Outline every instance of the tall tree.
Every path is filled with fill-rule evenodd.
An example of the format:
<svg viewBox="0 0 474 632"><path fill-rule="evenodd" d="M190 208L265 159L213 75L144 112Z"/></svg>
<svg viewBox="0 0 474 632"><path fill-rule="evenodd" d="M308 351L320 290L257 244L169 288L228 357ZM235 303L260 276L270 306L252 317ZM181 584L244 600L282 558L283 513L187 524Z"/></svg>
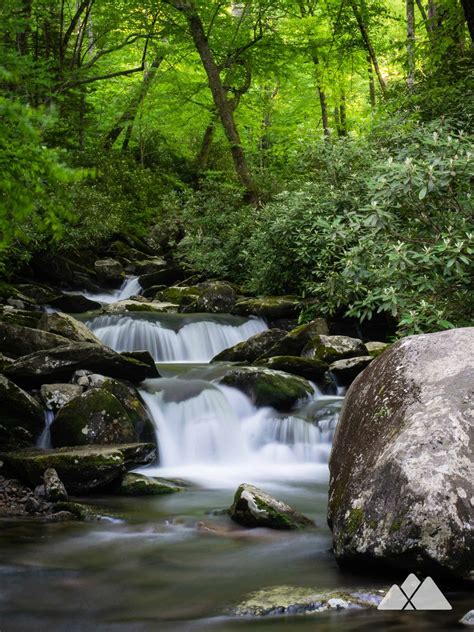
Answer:
<svg viewBox="0 0 474 632"><path fill-rule="evenodd" d="M406 47L407 49L407 84L409 88L413 87L415 80L415 9L414 0L406 0L406 11L407 33Z"/></svg>

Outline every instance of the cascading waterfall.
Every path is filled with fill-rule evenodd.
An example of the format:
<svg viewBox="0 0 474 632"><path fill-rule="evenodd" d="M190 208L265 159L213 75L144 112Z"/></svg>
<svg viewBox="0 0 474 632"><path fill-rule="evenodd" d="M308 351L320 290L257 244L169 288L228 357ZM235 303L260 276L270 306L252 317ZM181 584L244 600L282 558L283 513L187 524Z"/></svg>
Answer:
<svg viewBox="0 0 474 632"><path fill-rule="evenodd" d="M43 449L48 449L52 447L51 440L51 436L50 429L55 417L54 412L50 410L45 410L45 426L42 432L36 442L36 447Z"/></svg>
<svg viewBox="0 0 474 632"><path fill-rule="evenodd" d="M142 289L137 276L133 276L125 279L122 285L119 289L96 293L84 290L85 291L76 291L63 292L69 294L76 295L80 294L89 299L97 302L110 304L118 301L127 299L133 296L140 294Z"/></svg>
<svg viewBox="0 0 474 632"><path fill-rule="evenodd" d="M100 316L89 322L88 326L101 341L118 352L127 351L148 350L156 362L208 362L221 351L267 329L265 321L261 319L244 319L230 316L225 319L205 318L201 315L197 317L165 314L158 320L109 315Z"/></svg>

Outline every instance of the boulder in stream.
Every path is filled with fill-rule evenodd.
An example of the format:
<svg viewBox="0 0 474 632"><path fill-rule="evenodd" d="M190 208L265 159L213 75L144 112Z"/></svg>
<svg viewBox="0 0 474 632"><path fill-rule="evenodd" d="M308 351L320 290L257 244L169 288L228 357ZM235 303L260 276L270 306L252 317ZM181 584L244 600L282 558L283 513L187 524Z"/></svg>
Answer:
<svg viewBox="0 0 474 632"><path fill-rule="evenodd" d="M104 446L89 446L67 447L49 450L32 449L0 453L0 457L16 474L19 478L28 484L34 486L42 483L44 471L50 468L54 468L69 494L78 494L91 492L106 486L123 475L126 471L152 462L156 456L155 444L143 443L128 444Z"/></svg>
<svg viewBox="0 0 474 632"><path fill-rule="evenodd" d="M84 323L65 313L58 312L56 313L44 313L38 323L38 329L46 331L63 337L68 339L68 343L73 342L84 342L93 343L101 345L102 343L88 328Z"/></svg>
<svg viewBox="0 0 474 632"><path fill-rule="evenodd" d="M339 360L332 363L329 368L330 372L335 376L338 385L343 386L349 386L357 376L365 370L374 359L371 355L363 356Z"/></svg>
<svg viewBox="0 0 474 632"><path fill-rule="evenodd" d="M145 302L141 300L124 299L116 302L105 305L102 309L102 312L108 314L121 314L125 312L137 312L160 313L164 313L172 311L177 311L178 305L173 303L156 301L150 302Z"/></svg>
<svg viewBox="0 0 474 632"><path fill-rule="evenodd" d="M354 381L347 394L334 440L330 461L330 481L328 521L333 533L334 554L339 563L364 568L372 566L395 567L439 577L473 579L474 557L473 505L474 491L474 422L472 410L474 378L474 327L423 335L410 336L398 342L380 356Z"/></svg>
<svg viewBox="0 0 474 632"><path fill-rule="evenodd" d="M64 383L60 383L58 384L45 384L41 386L40 393L42 399L47 409L56 412L65 405L75 398L82 394L83 389L80 385Z"/></svg>
<svg viewBox="0 0 474 632"><path fill-rule="evenodd" d="M244 298L237 301L232 311L235 314L245 316L256 316L264 318L268 320L294 318L298 316L301 309L301 306L297 298L292 296L270 296L261 298Z"/></svg>
<svg viewBox="0 0 474 632"><path fill-rule="evenodd" d="M268 358L259 358L254 364L257 366L265 367L272 370L280 371L299 376L311 381L316 382L321 381L324 377L328 367L327 363L317 360L295 356L276 356Z"/></svg>
<svg viewBox="0 0 474 632"><path fill-rule="evenodd" d="M361 356L365 356L369 355L365 346L360 339L337 335L333 336L317 335L305 346L302 352L302 356L312 359L321 360L325 362L331 363L337 360Z"/></svg>
<svg viewBox="0 0 474 632"><path fill-rule="evenodd" d="M0 346L5 353L14 358L25 356L38 351L53 349L60 346L70 344L67 338L46 331L0 321Z"/></svg>
<svg viewBox="0 0 474 632"><path fill-rule="evenodd" d="M94 267L99 283L109 287L116 288L120 287L124 280L125 274L122 266L120 262L111 258L109 258L95 261Z"/></svg>
<svg viewBox="0 0 474 632"><path fill-rule="evenodd" d="M131 473L126 473L121 479L118 484L114 488L114 493L127 496L138 496L163 495L182 491L182 488L175 485L164 479L146 476L141 474Z"/></svg>
<svg viewBox="0 0 474 632"><path fill-rule="evenodd" d="M40 434L43 429L45 421L43 409L34 398L4 376L0 374L0 443L3 447L12 446L32 445L36 436Z"/></svg>
<svg viewBox="0 0 474 632"><path fill-rule="evenodd" d="M212 361L247 362L252 363L267 350L275 345L286 333L284 330L276 329L268 329L252 336L246 340L224 350L215 356Z"/></svg>
<svg viewBox="0 0 474 632"><path fill-rule="evenodd" d="M327 322L322 318L317 318L306 324L300 325L288 332L270 348L266 352L262 353L261 359L269 358L275 356L299 356L306 345L309 344L314 337L320 335L327 335L329 332Z"/></svg>
<svg viewBox="0 0 474 632"><path fill-rule="evenodd" d="M213 313L230 313L236 301L237 295L235 288L229 283L222 281L206 281L193 287L197 293L196 297L187 297L181 304L181 311L188 313L194 312Z"/></svg>
<svg viewBox="0 0 474 632"><path fill-rule="evenodd" d="M309 382L301 377L280 371L276 371L261 367L242 367L229 370L219 381L223 384L234 387L246 393L256 406L271 406L277 410L286 411L290 410L301 400L308 398L313 392L313 388Z"/></svg>
<svg viewBox="0 0 474 632"><path fill-rule="evenodd" d="M97 310L101 308L101 303L90 299L80 294L64 294L59 297L49 302L49 306L50 306L63 312L78 314Z"/></svg>
<svg viewBox="0 0 474 632"><path fill-rule="evenodd" d="M5 373L11 380L21 384L36 386L46 383L53 383L59 380L68 381L76 370L85 369L112 377L126 379L134 383L138 383L149 377L160 377L151 356L146 352L140 352L143 359L148 358L148 362L141 361L128 354L119 354L105 346L88 343L74 343L47 351L40 351L24 357L17 361L6 369Z"/></svg>
<svg viewBox="0 0 474 632"><path fill-rule="evenodd" d="M233 503L229 510L230 516L235 522L247 527L263 527L282 530L292 530L305 528L314 526L314 522L305 516L301 514L286 504L274 498L262 490L250 484L241 484L235 494Z"/></svg>

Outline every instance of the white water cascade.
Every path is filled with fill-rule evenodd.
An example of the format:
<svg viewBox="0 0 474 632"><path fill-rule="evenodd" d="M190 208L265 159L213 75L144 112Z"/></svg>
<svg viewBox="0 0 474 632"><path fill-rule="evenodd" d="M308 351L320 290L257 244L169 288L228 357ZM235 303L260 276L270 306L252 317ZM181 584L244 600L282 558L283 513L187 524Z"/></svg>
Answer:
<svg viewBox="0 0 474 632"><path fill-rule="evenodd" d="M52 447L51 442L51 434L50 429L55 417L54 412L50 410L45 410L45 426L42 432L38 438L36 442L36 447L43 449L47 449Z"/></svg>
<svg viewBox="0 0 474 632"><path fill-rule="evenodd" d="M102 303L110 304L118 301L127 299L132 296L139 295L142 289L139 283L138 277L134 276L126 278L122 285L119 289L112 290L96 293L84 290L82 291L69 291L64 293L75 295L82 295L88 299Z"/></svg>
<svg viewBox="0 0 474 632"><path fill-rule="evenodd" d="M261 319L243 319L235 317L218 318L177 314L162 314L158 320L109 315L100 316L87 323L89 327L99 339L117 352L147 350L157 362L209 362L212 358L223 350L245 340L251 336L267 329L266 323Z"/></svg>

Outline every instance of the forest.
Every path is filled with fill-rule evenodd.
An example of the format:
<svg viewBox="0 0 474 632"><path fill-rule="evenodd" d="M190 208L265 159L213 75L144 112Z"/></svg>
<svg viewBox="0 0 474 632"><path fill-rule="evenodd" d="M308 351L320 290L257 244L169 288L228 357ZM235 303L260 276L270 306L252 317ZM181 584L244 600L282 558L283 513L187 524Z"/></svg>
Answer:
<svg viewBox="0 0 474 632"><path fill-rule="evenodd" d="M1 10L0 87L1 128L0 217L2 274L7 281L45 252L69 256L85 247L100 250L122 233L153 238L181 264L209 278L227 279L259 294L294 294L307 299L306 321L316 313L346 315L363 321L381 314L389 320L391 335L428 332L467 324L473 308L469 268L472 255L472 67L473 8L470 0L251 0L239 3L197 0L111 2L107 0L4 0Z"/></svg>

